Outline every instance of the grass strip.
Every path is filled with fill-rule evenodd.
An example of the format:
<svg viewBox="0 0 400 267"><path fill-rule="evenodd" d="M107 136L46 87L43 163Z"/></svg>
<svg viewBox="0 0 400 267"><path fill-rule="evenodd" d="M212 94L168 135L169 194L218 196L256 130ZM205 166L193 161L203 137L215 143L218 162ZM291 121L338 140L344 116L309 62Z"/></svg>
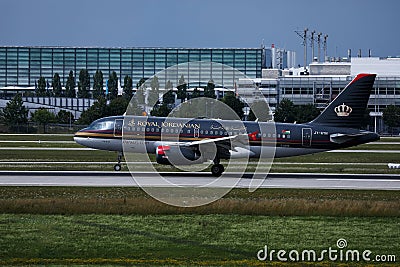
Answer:
<svg viewBox="0 0 400 267"><path fill-rule="evenodd" d="M207 266L211 267L228 266L258 267L273 266L279 267L296 266L328 267L337 266L337 265L327 261L321 262L272 262L267 264L264 262L256 260L208 260L201 261L201 260L151 259L129 259L125 258L115 259L100 258L86 259L49 259L37 258L33 259L15 258L7 261L0 261L0 264L4 265L31 266L48 266L46 267L61 266L80 267L98 265L105 267L120 266L175 266L179 267L198 266ZM377 266L375 265L371 265L367 263L358 263L352 262L350 263L340 263L340 267L356 267ZM382 263L377 265L383 267L388 266L397 266L396 263Z"/></svg>
<svg viewBox="0 0 400 267"><path fill-rule="evenodd" d="M307 216L296 216L284 217L278 216L222 215L218 214L200 215L187 214L169 215L68 215L1 214L0 219L0 233L2 237L0 244L0 264L117 264L128 264L148 266L159 265L178 266L260 266L266 262L258 262L255 254L267 244L270 249L281 250L314 250L319 252L330 247L335 249L337 240L343 238L347 240L347 249L363 251L367 249L372 251L374 255L396 254L400 249L400 231L398 218ZM320 266L331 266L337 263L323 262ZM368 263L361 262L359 266L368 266ZM304 266L305 262L297 265ZM281 262L275 262L280 266Z"/></svg>
<svg viewBox="0 0 400 267"><path fill-rule="evenodd" d="M31 148L31 150L35 150L35 148L44 148L42 147L49 148L82 148L84 147L80 145L70 141L28 141L24 142L12 141L11 143L7 142L0 142L0 147L7 148Z"/></svg>
<svg viewBox="0 0 400 267"><path fill-rule="evenodd" d="M356 163L363 163L367 162L380 163L399 162L399 154L395 153L365 153L361 152L357 153L333 153L326 152L322 153L291 157L289 158L279 158L274 160L274 162L296 162L301 163L305 162L328 163L342 163L340 162L347 163L353 162Z"/></svg>
<svg viewBox="0 0 400 267"><path fill-rule="evenodd" d="M295 189L259 189L251 193L244 189L234 189L222 198L208 205L192 208L183 208L166 205L152 198L139 188L108 188L62 187L0 187L0 213L37 214L120 214L124 215L139 214L145 215L152 214L232 214L255 215L294 216L362 216L369 217L374 216L393 217L400 216L400 196L397 191L347 190L317 190Z"/></svg>
<svg viewBox="0 0 400 267"><path fill-rule="evenodd" d="M45 141L73 141L73 134L0 134L0 140L5 141L40 141L38 140Z"/></svg>

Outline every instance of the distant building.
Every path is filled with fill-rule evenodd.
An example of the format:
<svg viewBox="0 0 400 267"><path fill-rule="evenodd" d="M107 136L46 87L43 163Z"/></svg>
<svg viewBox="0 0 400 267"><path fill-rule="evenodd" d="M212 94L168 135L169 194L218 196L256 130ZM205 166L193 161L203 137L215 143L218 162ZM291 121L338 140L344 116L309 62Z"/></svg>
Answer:
<svg viewBox="0 0 400 267"><path fill-rule="evenodd" d="M91 86L93 86L93 76L97 70L101 70L104 78L104 85L111 72L115 71L119 79L119 85L123 84L125 75L132 77L134 86L142 78L147 79L169 67L188 62L213 62L229 66L230 68L208 66L204 63L198 64L190 64L186 69L179 69L179 74L183 73L189 88L205 86L210 78L214 79L218 88L234 88L237 77L235 69L241 72L249 78L262 78L262 69L266 68L265 62L271 62L272 53L267 53L272 49L263 47L257 48L136 48L63 47L4 46L0 48L0 107L4 107L6 102L18 92L23 94L23 99L29 107L36 108L42 105L47 108L55 107L75 112L75 117L79 117L80 112L86 109L93 102L82 99L49 99L45 97L36 97L34 93L36 88L38 79L43 76L46 80L47 89L50 93L52 89L52 80L55 73L59 74L63 90L69 73L73 70L77 86L80 69L87 69L91 78ZM160 88L163 88L170 77L159 76ZM171 82L177 87L179 76L175 76ZM220 98L225 90L221 90ZM284 64L282 68L288 65Z"/></svg>
<svg viewBox="0 0 400 267"><path fill-rule="evenodd" d="M227 65L240 71L250 78L261 78L263 68L267 67L265 62L271 62L273 57L283 53L281 68L292 67L292 65L286 63L287 53L275 48L186 48L107 48L85 47L34 47L28 46L24 47L9 46L0 48L0 89L6 87L34 87L37 80L42 76L51 84L52 79L55 73L60 74L62 86L64 86L69 73L72 69L77 80L80 69L87 69L92 79L94 74L98 70L103 71L104 79L108 78L109 74L114 70L122 83L126 74L130 76L135 84L142 78L148 79L158 72L180 63L203 61L210 61ZM189 83L204 80L208 81L207 73L202 73L188 70L190 77L185 77ZM224 70L216 70L216 75L224 76Z"/></svg>
<svg viewBox="0 0 400 267"><path fill-rule="evenodd" d="M276 69L262 70L263 77L258 79L253 79L270 104L271 109L274 111L278 102L285 98L289 99L297 105L309 104L313 104L322 109L326 107L345 87L358 73L376 73L377 77L374 84L374 88L368 104L370 115L374 120L372 125L374 130L378 132L385 132L385 126L382 120L382 111L389 105L395 105L400 106L400 58L379 58L368 57L364 58L351 58L351 61L339 62L311 63L309 66L309 75L301 75L303 68L298 69L294 68L280 71Z"/></svg>
<svg viewBox="0 0 400 267"><path fill-rule="evenodd" d="M265 68L278 69L282 69L280 70L297 67L296 66L296 52L283 49L279 48L276 48L274 44L272 44L270 49L266 49L265 52L266 53L265 57L266 61Z"/></svg>
<svg viewBox="0 0 400 267"><path fill-rule="evenodd" d="M375 73L381 77L396 77L400 76L400 58L389 58L367 57L357 57L355 58L351 58L351 75L355 75L362 72L369 73Z"/></svg>

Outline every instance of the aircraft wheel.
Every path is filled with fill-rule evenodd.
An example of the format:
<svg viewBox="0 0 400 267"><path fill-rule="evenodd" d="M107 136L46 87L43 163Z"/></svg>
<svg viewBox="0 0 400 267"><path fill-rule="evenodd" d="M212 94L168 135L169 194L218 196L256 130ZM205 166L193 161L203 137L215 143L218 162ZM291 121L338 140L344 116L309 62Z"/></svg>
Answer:
<svg viewBox="0 0 400 267"><path fill-rule="evenodd" d="M221 175L224 171L224 166L221 164L214 164L211 168L211 172L213 176L217 177L221 176Z"/></svg>
<svg viewBox="0 0 400 267"><path fill-rule="evenodd" d="M116 171L120 171L121 169L121 165L120 164L116 164L115 166L114 164L114 170Z"/></svg>

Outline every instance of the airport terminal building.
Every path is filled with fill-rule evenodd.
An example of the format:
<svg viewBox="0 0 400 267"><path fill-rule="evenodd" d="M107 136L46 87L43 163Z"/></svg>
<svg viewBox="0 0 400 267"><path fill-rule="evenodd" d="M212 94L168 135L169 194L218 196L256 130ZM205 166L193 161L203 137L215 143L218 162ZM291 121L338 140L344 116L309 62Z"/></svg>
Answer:
<svg viewBox="0 0 400 267"><path fill-rule="evenodd" d="M51 47L0 47L0 88L10 86L29 87L34 86L39 77L44 77L47 81L51 81L54 74L58 73L61 78L61 82L64 86L70 70L74 72L75 78L81 69L88 69L91 78L97 70L101 70L106 80L110 72L115 71L121 81L128 74L135 83L142 78L146 79L167 68L181 63L203 61L210 61L223 64L239 70L249 77L254 78L261 77L261 73L265 63L265 48L161 48L105 48ZM201 73L198 77L184 77L190 80L199 80Z"/></svg>

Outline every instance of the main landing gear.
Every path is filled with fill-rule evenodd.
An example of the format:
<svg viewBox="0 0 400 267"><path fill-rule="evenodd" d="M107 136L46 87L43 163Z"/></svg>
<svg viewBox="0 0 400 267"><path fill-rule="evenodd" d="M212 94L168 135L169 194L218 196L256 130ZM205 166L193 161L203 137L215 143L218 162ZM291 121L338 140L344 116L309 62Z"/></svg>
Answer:
<svg viewBox="0 0 400 267"><path fill-rule="evenodd" d="M122 152L118 152L118 159L117 157L118 163L114 165L114 170L116 171L120 171L122 167L121 166L121 162L123 154Z"/></svg>
<svg viewBox="0 0 400 267"><path fill-rule="evenodd" d="M213 160L214 164L211 168L211 172L213 176L217 177L221 176L224 171L224 167L221 163L220 165L220 160L217 158Z"/></svg>

